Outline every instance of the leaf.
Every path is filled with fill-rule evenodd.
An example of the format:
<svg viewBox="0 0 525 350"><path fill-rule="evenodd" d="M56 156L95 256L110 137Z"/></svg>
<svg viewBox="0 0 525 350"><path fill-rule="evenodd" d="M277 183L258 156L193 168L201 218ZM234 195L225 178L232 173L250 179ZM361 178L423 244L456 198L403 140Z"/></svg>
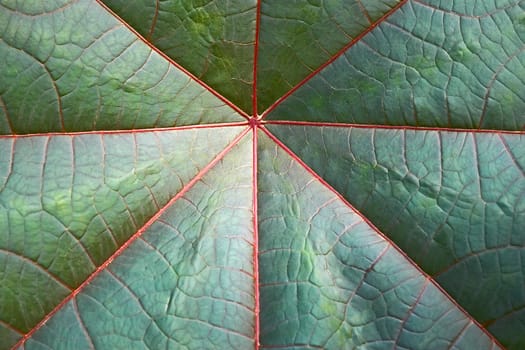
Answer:
<svg viewBox="0 0 525 350"><path fill-rule="evenodd" d="M379 1L375 0L367 1L354 0L350 1L297 1L284 4L279 1L261 1L261 28L259 36L259 48L257 77L258 87L258 110L265 110L276 100L290 90L306 76L315 70L340 50L352 43L365 33L395 6L399 4L399 0Z"/></svg>
<svg viewBox="0 0 525 350"><path fill-rule="evenodd" d="M525 30L524 3L518 0L441 2L432 0L352 1L159 1L79 0L27 1L1 0L0 9L0 165L0 349L291 348L522 349L525 345L524 225L525 147L522 128L525 124Z"/></svg>

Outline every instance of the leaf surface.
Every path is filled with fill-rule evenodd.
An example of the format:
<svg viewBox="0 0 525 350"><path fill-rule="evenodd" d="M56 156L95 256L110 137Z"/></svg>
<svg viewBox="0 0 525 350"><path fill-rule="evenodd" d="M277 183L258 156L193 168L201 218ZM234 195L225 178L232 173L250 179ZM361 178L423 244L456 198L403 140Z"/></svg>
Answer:
<svg viewBox="0 0 525 350"><path fill-rule="evenodd" d="M0 139L1 148L10 150L13 157L2 163L0 172L5 180L0 193L0 256L3 265L0 306L0 317L9 327L1 323L2 333L28 332L66 296L84 281L87 277L136 232L240 133L243 127L236 128L198 129L166 132L122 133L101 135L93 134L70 136L45 136Z"/></svg>
<svg viewBox="0 0 525 350"><path fill-rule="evenodd" d="M2 36L0 43L0 59L6 64L0 72L0 95L2 108L0 114L0 133L12 134L64 131L131 129L245 120L223 102L171 64L94 1L81 0L72 2L51 2L44 8L37 2L8 2L0 8L0 29Z"/></svg>
<svg viewBox="0 0 525 350"><path fill-rule="evenodd" d="M147 1L103 0L104 3L148 40L166 54L251 115L254 54L256 11L256 0L212 1L194 1L184 2L172 0L168 1Z"/></svg>
<svg viewBox="0 0 525 350"><path fill-rule="evenodd" d="M230 348L421 349L521 349L525 347L524 201L525 19L522 0L324 0L271 1L75 0L34 1L0 0L0 181L0 349Z"/></svg>
<svg viewBox="0 0 525 350"><path fill-rule="evenodd" d="M496 135L480 133L397 130L379 130L371 128L270 126L270 130L281 139L300 157L411 257L421 267L434 278L471 314L479 321L501 330L511 320L521 319L514 327L521 327L524 313L515 310L516 305L525 305L525 287L522 276L525 239L522 230L525 208L522 195L525 190L523 136L510 134Z"/></svg>
<svg viewBox="0 0 525 350"><path fill-rule="evenodd" d="M27 348L44 347L148 349L157 348L203 348L226 346L233 349L244 349L253 347L253 249L251 142L246 136L221 161L204 175L201 180L174 202L119 256L84 289L74 297L42 328L26 344Z"/></svg>
<svg viewBox="0 0 525 350"><path fill-rule="evenodd" d="M372 31L345 51L339 58L302 86L268 115L268 119L336 122L391 125L402 125L521 130L524 124L525 96L522 88L525 80L524 68L525 62L524 42L525 38L524 5L522 1L509 1L493 2L487 1L485 5L478 7L467 1L454 2L456 9L437 1L409 1L397 11L383 21Z"/></svg>
<svg viewBox="0 0 525 350"><path fill-rule="evenodd" d="M371 343L373 348L399 347L406 348L490 348L492 341L435 286L430 280L334 193L325 187L287 154L266 137L261 137L259 143L259 197L260 266L265 266L260 275L261 303L266 306L261 315L261 341L263 346L280 347L307 346L321 348L338 348L367 346Z"/></svg>
<svg viewBox="0 0 525 350"><path fill-rule="evenodd" d="M389 13L399 0L381 0L363 1L359 0L345 1L313 1L305 0L284 2L276 0L263 0L261 4L261 28L259 36L258 68L257 72L258 92L258 110L263 111L284 94L311 73L331 58L335 54L360 35L366 32L381 18Z"/></svg>

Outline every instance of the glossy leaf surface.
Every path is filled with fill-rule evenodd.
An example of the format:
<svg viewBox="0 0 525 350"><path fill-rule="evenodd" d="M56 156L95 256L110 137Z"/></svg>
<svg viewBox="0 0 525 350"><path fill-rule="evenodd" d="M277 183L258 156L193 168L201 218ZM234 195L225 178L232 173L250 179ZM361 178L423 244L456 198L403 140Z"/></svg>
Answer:
<svg viewBox="0 0 525 350"><path fill-rule="evenodd" d="M525 124L525 27L523 0L444 1L424 0L234 1L0 0L0 211L0 349L286 348L365 349L522 349L525 345L525 233L525 142L522 129Z"/></svg>

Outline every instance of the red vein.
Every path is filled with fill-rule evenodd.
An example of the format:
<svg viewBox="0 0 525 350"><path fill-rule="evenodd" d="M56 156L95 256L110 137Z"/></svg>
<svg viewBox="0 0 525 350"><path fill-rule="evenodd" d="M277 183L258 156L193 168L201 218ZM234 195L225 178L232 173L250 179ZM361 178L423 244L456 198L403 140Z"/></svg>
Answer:
<svg viewBox="0 0 525 350"><path fill-rule="evenodd" d="M148 34L147 39L150 40L152 39L153 34L156 24L158 16L159 10L159 0L156 0L154 16L153 17L152 22L149 33Z"/></svg>
<svg viewBox="0 0 525 350"><path fill-rule="evenodd" d="M75 300L72 305L74 310L75 316L80 324L81 330L87 340L90 349L91 349L95 350L96 348L83 320L80 315L80 314L76 300Z"/></svg>
<svg viewBox="0 0 525 350"><path fill-rule="evenodd" d="M3 161L5 171L4 169L3 180L1 184L0 182L0 193L4 191L4 190L7 186L8 181L10 178L13 171L15 159L15 155L16 139L11 142L9 153L9 160L5 159ZM3 145L2 148L3 148L3 152L6 152L8 147ZM9 223L9 219L7 219L8 221ZM9 225L6 226L9 227Z"/></svg>
<svg viewBox="0 0 525 350"><path fill-rule="evenodd" d="M140 40L178 69L200 85L209 92L218 98L231 108L233 109L242 116L247 119L250 119L249 115L215 90L201 80L182 66L176 62L155 46L151 43L143 36L132 27L112 10L107 6L100 0L94 0L102 7L111 15L129 30L135 34L139 40Z"/></svg>
<svg viewBox="0 0 525 350"><path fill-rule="evenodd" d="M313 71L308 75L300 82L280 98L271 105L263 114L261 118L262 119L274 109L283 101L297 90L304 85L312 78L316 75L322 70L333 62L341 56L346 51L353 46L376 27L384 21L406 3L409 0L401 0L397 5L392 8L368 27L362 32L354 38L346 45L342 48L326 62Z"/></svg>
<svg viewBox="0 0 525 350"><path fill-rule="evenodd" d="M10 330L15 333L20 334L18 335L22 335L25 333L22 331L17 329L10 324L5 322L6 321L0 320L0 324L1 326L6 328Z"/></svg>
<svg viewBox="0 0 525 350"><path fill-rule="evenodd" d="M400 248L387 236L381 231L365 216L349 202L337 191L312 169L290 149L263 126L260 128L280 147L291 157L297 162L312 176L336 196L348 207L354 212L372 229L389 244L417 270L422 276L428 280L461 312L473 323L478 326L485 335L492 341L501 348L504 348L495 337L450 296L432 277L423 270Z"/></svg>
<svg viewBox="0 0 525 350"><path fill-rule="evenodd" d="M256 14L256 24L255 35L254 56L254 60L252 93L252 118L258 118L257 111L257 74L258 62L259 42L260 28L261 6L261 0L257 1ZM254 128L254 132L256 135L256 131Z"/></svg>
<svg viewBox="0 0 525 350"><path fill-rule="evenodd" d="M22 346L32 335L46 324L50 318L54 316L59 311L78 294L95 278L104 270L153 224L170 206L189 191L196 183L202 179L205 174L219 162L223 159L226 154L252 129L246 128L224 149L216 155L214 159L198 172L195 177L191 180L163 207L152 217L134 234L121 246L103 263L90 275L73 291L64 299L36 325L15 344L11 349L16 349Z"/></svg>
<svg viewBox="0 0 525 350"><path fill-rule="evenodd" d="M258 130L258 125L254 123L252 124L253 140L253 157L252 161L253 169L253 189L252 187L253 195L253 225L254 229L253 240L254 238L253 247L254 247L253 254L254 284L254 293L255 303L254 308L255 320L254 331L255 349L259 349L260 343L259 344L260 330L260 321L259 316L260 312L259 277L259 272L258 255L259 251L258 226L258 199L257 168L258 170L257 161L257 154L258 142L257 138Z"/></svg>
<svg viewBox="0 0 525 350"><path fill-rule="evenodd" d="M108 134L123 134L150 133L168 131L178 131L196 129L200 129L228 127L245 126L249 125L248 121L244 122L218 123L211 124L193 125L160 128L136 129L114 130L98 130L90 131L68 132L57 132L24 134L4 135L0 135L0 140L5 139L35 137L71 136L78 136L88 134L99 134L103 135Z"/></svg>
<svg viewBox="0 0 525 350"><path fill-rule="evenodd" d="M484 322L483 325L488 328L489 327L495 323L495 322L500 321L515 314L524 310L525 308L523 305L506 312L502 315L490 320Z"/></svg>
<svg viewBox="0 0 525 350"><path fill-rule="evenodd" d="M451 132L462 133L470 133L477 134L481 133L496 134L504 134L525 135L525 130L507 130L485 129L452 128L446 127L428 127L424 126L384 125L362 124L349 123L327 122L290 121L284 121L286 120L278 121L269 120L260 122L265 125L281 125L304 126L327 127L354 128L369 129L382 129L403 130L426 131Z"/></svg>
<svg viewBox="0 0 525 350"><path fill-rule="evenodd" d="M347 300L345 301L345 305L349 306L352 301L360 288L362 288L369 273L374 270L374 268L377 264L385 255L391 247L388 245L386 245L386 248L381 251L374 260L369 265L365 270L358 283ZM343 317L341 323L346 320L349 307L345 307Z"/></svg>
<svg viewBox="0 0 525 350"><path fill-rule="evenodd" d="M398 344L400 338L407 321L411 316L414 312L424 294L427 289L428 286L431 281L431 279L427 277L423 284L423 285L418 294L416 299L413 303L409 308L403 319L402 318L401 323L399 326L399 333L398 331L395 341L394 339L394 344Z"/></svg>
<svg viewBox="0 0 525 350"><path fill-rule="evenodd" d="M460 340L462 336L465 332L470 326L471 325L470 323L466 323L459 331L454 338L452 338L447 347L447 350L452 349L455 344L459 342L457 341Z"/></svg>
<svg viewBox="0 0 525 350"><path fill-rule="evenodd" d="M366 17L367 21L371 24L373 23L373 21L368 12L363 4L361 0L357 0L357 5L359 6L360 10L365 17Z"/></svg>

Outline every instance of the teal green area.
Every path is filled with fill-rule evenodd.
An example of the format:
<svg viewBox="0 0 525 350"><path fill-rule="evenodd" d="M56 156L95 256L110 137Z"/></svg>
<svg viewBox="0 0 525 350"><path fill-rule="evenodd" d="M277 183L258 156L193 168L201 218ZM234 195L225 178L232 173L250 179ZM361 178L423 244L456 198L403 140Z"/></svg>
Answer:
<svg viewBox="0 0 525 350"><path fill-rule="evenodd" d="M87 348L81 344L89 344L96 349L202 349L206 348L229 349L248 349L254 347L254 319L253 212L251 137L245 137L229 153L165 211L145 232L26 342L25 349L51 348L56 349Z"/></svg>
<svg viewBox="0 0 525 350"><path fill-rule="evenodd" d="M175 131L114 134L36 137L12 139L0 139L0 149L11 150L2 155L0 165L0 257L1 261L0 278L3 282L0 286L0 329L11 329L27 332L100 265L179 191L241 132L242 126L222 129L199 129Z"/></svg>
<svg viewBox="0 0 525 350"><path fill-rule="evenodd" d="M525 236L523 232L525 204L521 198L525 188L524 168L525 154L523 135L432 131L336 127L298 127L270 125L269 129L354 206L392 240L420 266L441 284L446 291L480 323L492 325L488 328L505 344L524 344L524 337L510 338L504 329L523 329L523 313L515 312L516 306L525 304L524 264L525 252Z"/></svg>
<svg viewBox="0 0 525 350"><path fill-rule="evenodd" d="M266 136L260 133L258 158L259 252L261 308L261 342L263 348L325 348L329 349L376 348L436 349L454 346L461 349L492 349L496 345L410 261L369 225L332 191L326 187Z"/></svg>
<svg viewBox="0 0 525 350"><path fill-rule="evenodd" d="M334 55L394 7L400 0L345 1L335 0L322 1L318 0L282 1L278 0L263 0L261 4L261 26L259 38L259 46L257 74L257 89L258 109L259 115L279 98L291 89L308 75L330 59Z"/></svg>
<svg viewBox="0 0 525 350"><path fill-rule="evenodd" d="M102 0L105 4L150 42L175 61L249 114L252 114L252 94L256 16L256 1L252 0L217 1L219 0L181 1L172 0L166 1L150 1Z"/></svg>
<svg viewBox="0 0 525 350"><path fill-rule="evenodd" d="M525 120L523 112L525 108L525 54L523 49L525 41L524 3L516 1L505 1L479 6L477 2L467 1L455 2L453 12L445 2L436 9L436 0L429 5L424 2L409 1L268 114L267 119L337 122L367 124L428 126L517 130L522 130ZM460 11L477 14L473 16L465 15Z"/></svg>
<svg viewBox="0 0 525 350"><path fill-rule="evenodd" d="M83 0L66 3L54 10L45 10L40 2L26 1L22 3L4 2L0 11L0 60L5 63L0 66L0 133L7 134L37 133L43 132L130 129L203 124L245 120L231 108L152 49L97 3L93 1Z"/></svg>

